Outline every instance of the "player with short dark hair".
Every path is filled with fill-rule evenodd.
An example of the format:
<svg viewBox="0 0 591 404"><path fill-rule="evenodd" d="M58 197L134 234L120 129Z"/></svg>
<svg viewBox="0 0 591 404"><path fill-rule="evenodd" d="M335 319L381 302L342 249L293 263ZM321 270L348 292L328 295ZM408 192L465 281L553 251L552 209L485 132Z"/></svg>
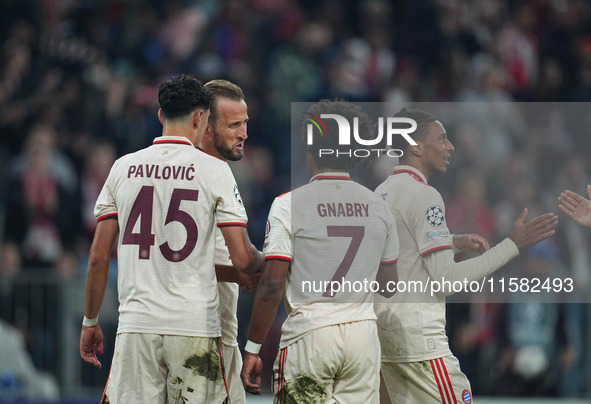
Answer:
<svg viewBox="0 0 591 404"><path fill-rule="evenodd" d="M431 177L445 173L454 149L441 122L425 111L404 110L394 116L411 118L417 120L417 129L411 136L418 145L396 145L405 151L393 173L374 192L383 197L394 216L400 240L400 252L398 264L399 281L407 285L414 284L429 286L444 279L449 282L481 280L503 266L522 251L553 235L558 221L556 214L548 213L526 222L527 207L515 222L510 236L490 250L485 239L476 235L452 235L445 224L445 205L439 192L428 184ZM376 298L376 309L382 353L380 403L439 403L472 402L470 384L450 350L445 330L445 296L453 292L446 290L431 295L427 293L396 293L389 302L381 302ZM469 251L483 253L479 256L459 263L454 262L454 252Z"/></svg>
<svg viewBox="0 0 591 404"><path fill-rule="evenodd" d="M260 374L263 368L257 353L271 326L284 291L288 316L283 325L279 353L275 362L273 383L276 402L319 403L330 402L355 403L374 403L378 402L380 350L373 307L373 292L367 289L351 291L344 288L347 283L378 282L379 293L389 294L385 283L396 280L396 262L398 254L398 242L393 218L383 200L364 187L352 181L349 174L362 160L344 155L339 157L318 155L319 147L338 147L338 127L332 120L326 119L326 134L314 137L312 145L307 147L307 164L313 176L308 184L276 198L269 213L264 249L266 262L253 306L249 335L241 376L247 392L260 394ZM371 130L370 121L361 109L344 101L321 101L308 110L310 115L337 114L348 119L359 118L359 131L368 136ZM307 287L312 281L320 288Z"/></svg>
<svg viewBox="0 0 591 404"><path fill-rule="evenodd" d="M232 265L242 271L255 271L264 259L244 235L246 215L238 194L234 194L235 180L227 164L195 148L200 143L206 129L212 93L196 79L185 75L174 77L160 85L158 117L163 126L162 136L155 139L151 146L119 158L114 164L96 203L95 212L98 222L90 252L87 274L85 315L81 332L80 353L83 360L100 367L96 354L102 354L103 335L98 322L98 316L106 288L110 256L119 232L118 261L119 322L110 376L101 402L132 404L186 402L209 404L223 402L227 396L223 371L216 275L214 269L215 225L221 229L230 252Z"/></svg>

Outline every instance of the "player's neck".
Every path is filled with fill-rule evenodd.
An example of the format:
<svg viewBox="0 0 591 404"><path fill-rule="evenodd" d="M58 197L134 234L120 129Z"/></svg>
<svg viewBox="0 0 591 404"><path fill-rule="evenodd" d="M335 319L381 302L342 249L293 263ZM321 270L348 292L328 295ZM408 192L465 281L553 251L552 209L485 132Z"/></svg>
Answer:
<svg viewBox="0 0 591 404"><path fill-rule="evenodd" d="M184 137L191 141L197 147L196 141L197 137L195 132L187 129L186 125L172 124L163 125L162 136L169 136Z"/></svg>
<svg viewBox="0 0 591 404"><path fill-rule="evenodd" d="M400 164L410 166L416 169L422 173L428 183L430 179L431 175L431 174L425 165L423 164L422 163L420 159L405 159L404 161L400 161Z"/></svg>

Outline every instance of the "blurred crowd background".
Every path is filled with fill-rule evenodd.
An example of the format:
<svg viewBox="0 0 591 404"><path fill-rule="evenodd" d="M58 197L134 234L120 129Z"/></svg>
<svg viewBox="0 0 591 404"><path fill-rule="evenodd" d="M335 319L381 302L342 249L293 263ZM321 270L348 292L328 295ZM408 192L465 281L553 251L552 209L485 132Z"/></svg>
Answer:
<svg viewBox="0 0 591 404"><path fill-rule="evenodd" d="M221 77L241 85L247 98L250 118L245 158L232 165L249 215L249 234L261 249L266 215L274 197L290 189L290 138L291 102L337 97L359 102L389 102L396 106L412 102L490 102L498 118L447 124L449 136L456 148L448 174L433 181L446 200L448 226L453 233L478 232L494 244L506 236L524 205L533 213L558 212L556 198L564 188L583 193L591 178L591 116L587 102L591 101L591 4L584 0L180 0L165 1L113 0L3 0L0 4L0 336L0 399L23 396L51 399L95 397L106 381L117 321L115 255L100 323L107 339L102 372L83 365L78 356L78 337L83 310L86 261L95 225L93 206L115 158L149 145L162 131L156 115L158 84L176 73L193 74L204 82ZM590 370L591 311L588 304L463 304L448 304L449 334L452 348L473 385L474 395L506 396L588 397L591 393ZM573 277L579 288L588 286L591 275L591 233L563 217L556 237L518 258L510 270L541 273L548 268ZM566 114L552 114L552 107L526 118L535 125L522 126L511 105L515 102L566 103ZM384 179L384 171L366 167L353 176L371 188ZM278 319L264 350L266 368L272 367L282 317ZM244 291L240 304L241 347L247 330L252 295Z"/></svg>

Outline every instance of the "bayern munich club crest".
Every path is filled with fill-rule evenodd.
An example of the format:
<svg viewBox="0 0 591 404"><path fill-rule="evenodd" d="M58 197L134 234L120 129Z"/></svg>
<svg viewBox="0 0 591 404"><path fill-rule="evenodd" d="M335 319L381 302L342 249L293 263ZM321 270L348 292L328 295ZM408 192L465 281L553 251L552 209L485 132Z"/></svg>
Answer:
<svg viewBox="0 0 591 404"><path fill-rule="evenodd" d="M462 399L463 403L468 404L472 402L472 399L471 394L469 390L465 389L462 393Z"/></svg>
<svg viewBox="0 0 591 404"><path fill-rule="evenodd" d="M434 206L429 207L426 212L426 218L428 223L432 226L438 226L444 223L444 219L443 210L438 206L434 205Z"/></svg>

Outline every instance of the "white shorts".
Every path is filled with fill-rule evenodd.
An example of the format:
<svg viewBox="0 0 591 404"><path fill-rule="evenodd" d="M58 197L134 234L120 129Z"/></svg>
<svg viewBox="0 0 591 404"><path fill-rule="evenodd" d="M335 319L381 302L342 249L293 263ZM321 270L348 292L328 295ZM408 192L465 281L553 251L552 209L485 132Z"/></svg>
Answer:
<svg viewBox="0 0 591 404"><path fill-rule="evenodd" d="M245 391L240 376L243 362L240 350L238 346L230 346L222 343L223 349L223 358L225 374L231 404L245 404L246 402Z"/></svg>
<svg viewBox="0 0 591 404"><path fill-rule="evenodd" d="M274 403L347 403L374 404L378 403L380 353L380 348L375 320L367 320L324 327L313 331L292 344L280 350L274 366L273 390L275 394Z"/></svg>
<svg viewBox="0 0 591 404"><path fill-rule="evenodd" d="M381 362L380 404L413 404L417 403L472 404L473 400L470 384L466 376L461 372L458 360L452 355L441 358L416 362L403 363Z"/></svg>
<svg viewBox="0 0 591 404"><path fill-rule="evenodd" d="M109 379L101 403L120 404L174 404L178 403L213 404L221 404L227 396L220 352L220 338L174 336L138 333L124 333L116 335L115 348Z"/></svg>

